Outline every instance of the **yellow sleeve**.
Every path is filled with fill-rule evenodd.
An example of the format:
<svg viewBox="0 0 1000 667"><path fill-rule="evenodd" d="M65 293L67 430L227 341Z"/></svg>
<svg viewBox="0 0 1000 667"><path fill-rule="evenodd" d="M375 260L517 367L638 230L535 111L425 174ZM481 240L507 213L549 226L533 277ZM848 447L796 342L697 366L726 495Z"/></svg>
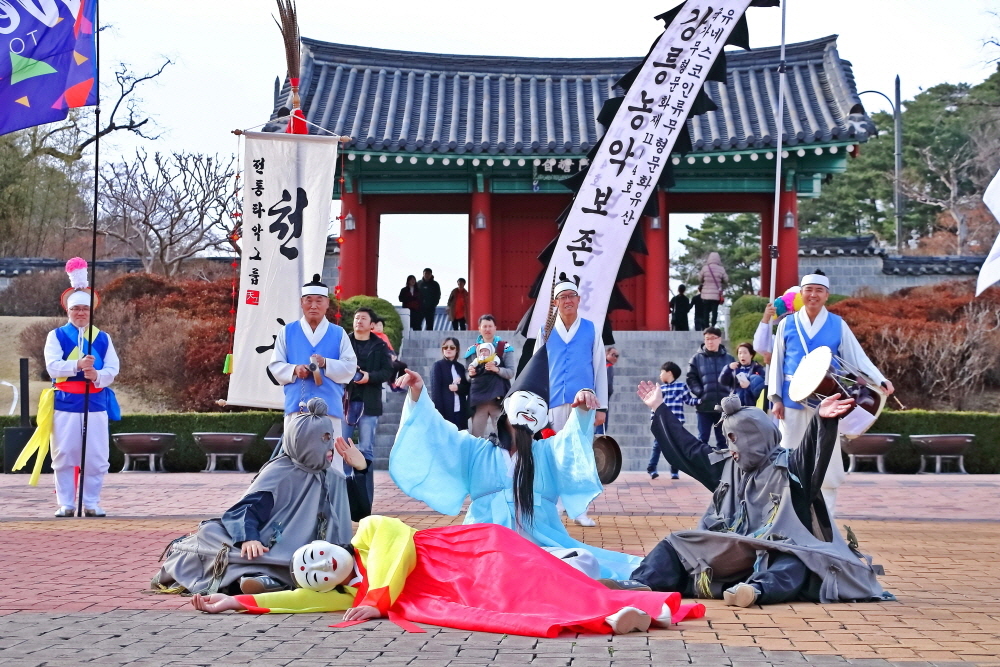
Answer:
<svg viewBox="0 0 1000 667"><path fill-rule="evenodd" d="M235 596L237 600L246 607L249 613L298 613L343 611L352 607L357 590L351 587L345 587L345 593L334 591L321 593L306 589L298 589L265 593L257 595L243 595Z"/></svg>
<svg viewBox="0 0 1000 667"><path fill-rule="evenodd" d="M397 519L383 516L370 516L361 520L352 542L365 569L368 586L367 593L357 606L370 606L378 608L384 616L403 589L406 578L416 565L416 554L413 536L416 531Z"/></svg>

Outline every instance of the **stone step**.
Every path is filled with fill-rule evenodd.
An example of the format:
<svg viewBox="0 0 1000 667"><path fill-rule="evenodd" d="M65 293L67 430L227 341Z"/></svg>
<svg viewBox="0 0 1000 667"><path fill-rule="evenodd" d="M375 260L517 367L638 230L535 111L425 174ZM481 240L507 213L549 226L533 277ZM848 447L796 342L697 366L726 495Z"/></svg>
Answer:
<svg viewBox="0 0 1000 667"><path fill-rule="evenodd" d="M671 359L685 371L690 358L699 348L702 336L697 332L629 332L615 332L616 345L622 355L615 367L615 392L610 401L610 435L616 439L623 451L623 470L645 470L651 452L652 438L649 429L649 410L635 397L634 388L641 380L658 381L659 366ZM441 358L440 344L448 335L457 338L463 349L474 343L478 332L424 331L418 332L406 331L399 352L400 357L414 370L426 378L434 362ZM377 469L384 469L397 431L403 404L403 394L389 393L385 401L383 414L376 432L375 452ZM497 334L514 347L514 366L518 362L525 340L512 332L506 331ZM695 434L697 419L693 408L686 408L686 427Z"/></svg>

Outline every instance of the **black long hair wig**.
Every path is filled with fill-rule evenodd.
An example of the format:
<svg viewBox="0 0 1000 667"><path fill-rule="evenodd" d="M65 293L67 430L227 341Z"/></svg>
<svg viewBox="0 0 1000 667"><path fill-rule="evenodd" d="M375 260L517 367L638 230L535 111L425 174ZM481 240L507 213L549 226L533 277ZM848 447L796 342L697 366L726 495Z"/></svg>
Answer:
<svg viewBox="0 0 1000 667"><path fill-rule="evenodd" d="M535 473L535 467L532 446L535 434L525 425L511 425L513 431L512 448L517 455L513 476L515 519L520 526L527 528L533 523L534 505L534 494L533 489ZM497 427L499 432L504 432L509 422L506 414L502 414L498 421Z"/></svg>

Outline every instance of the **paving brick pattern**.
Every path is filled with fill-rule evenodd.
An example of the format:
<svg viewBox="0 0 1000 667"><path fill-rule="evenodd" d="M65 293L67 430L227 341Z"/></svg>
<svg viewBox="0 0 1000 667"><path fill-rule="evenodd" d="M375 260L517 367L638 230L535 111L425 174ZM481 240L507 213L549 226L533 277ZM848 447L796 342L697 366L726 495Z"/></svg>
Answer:
<svg viewBox="0 0 1000 667"><path fill-rule="evenodd" d="M247 475L115 475L108 478L106 507L115 517L102 520L52 519L51 479L44 478L37 489L28 489L23 476L0 476L4 538L0 558L0 665L200 665L235 664L312 666L317 665L571 665L575 667L632 665L1000 664L1000 602L996 593L1000 572L1000 524L995 500L1000 481L987 476L853 476L841 493L845 521L858 534L862 547L887 568L883 583L900 598L894 603L820 605L804 603L737 609L709 600L707 617L669 629L618 637L573 636L548 640L467 632L427 627L427 634L408 634L384 620L346 629L329 628L337 616L313 614L280 616L202 615L190 608L187 599L145 591L162 549L172 539L193 530L201 518L217 514L246 487ZM568 527L574 536L595 545L642 554L671 530L692 526L708 495L690 480L651 482L639 474L623 476L595 505L597 528ZM440 516L393 490L387 475L378 476L377 511L398 516L418 529L458 522L460 518Z"/></svg>

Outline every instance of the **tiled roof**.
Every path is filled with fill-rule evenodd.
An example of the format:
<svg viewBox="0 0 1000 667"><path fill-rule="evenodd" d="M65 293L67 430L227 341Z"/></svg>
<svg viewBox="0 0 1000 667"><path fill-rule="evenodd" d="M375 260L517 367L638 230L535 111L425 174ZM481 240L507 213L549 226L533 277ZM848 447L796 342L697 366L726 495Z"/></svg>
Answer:
<svg viewBox="0 0 1000 667"><path fill-rule="evenodd" d="M603 133L595 118L606 99L623 93L612 84L639 62L639 58L560 59L446 55L369 48L302 39L302 104L307 120L336 134L353 137L348 149L393 152L500 154L512 155L585 154ZM786 58L789 68L783 142L789 146L865 140L875 131L858 98L850 63L838 57L835 35L786 46ZM707 82L706 91L719 108L687 122L695 153L773 147L776 137L773 108L777 97L778 46L746 51L728 51L728 83ZM287 105L290 93L286 79L276 99L274 115L265 130L284 129L276 110Z"/></svg>
<svg viewBox="0 0 1000 667"><path fill-rule="evenodd" d="M883 250L876 245L874 234L863 236L837 237L799 237L799 256L862 255L884 254Z"/></svg>
<svg viewBox="0 0 1000 667"><path fill-rule="evenodd" d="M977 275L986 256L885 256L883 260L882 273L894 275Z"/></svg>

